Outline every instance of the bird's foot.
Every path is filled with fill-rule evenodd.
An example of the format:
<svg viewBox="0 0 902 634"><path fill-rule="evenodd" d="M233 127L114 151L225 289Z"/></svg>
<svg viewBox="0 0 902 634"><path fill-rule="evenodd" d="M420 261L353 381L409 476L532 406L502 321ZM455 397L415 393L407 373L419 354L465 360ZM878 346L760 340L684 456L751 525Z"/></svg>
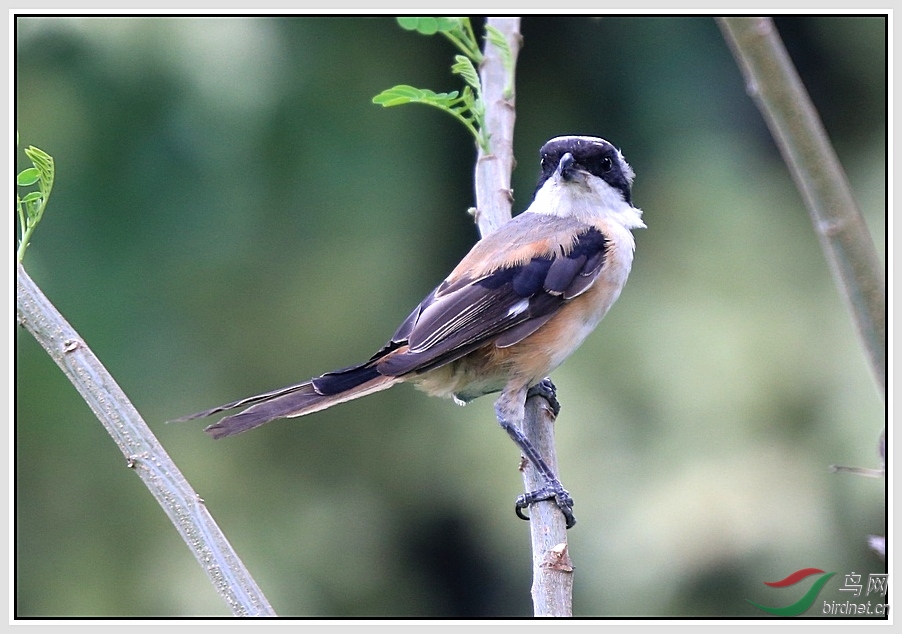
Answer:
<svg viewBox="0 0 902 634"><path fill-rule="evenodd" d="M529 517L523 513L523 509L534 503L547 500L553 500L564 515L567 529L572 528L576 522L573 512L574 501L570 495L563 487L559 481L555 479L543 488L518 496L515 502L515 512L517 516L524 520L529 520Z"/></svg>
<svg viewBox="0 0 902 634"><path fill-rule="evenodd" d="M529 388L527 395L527 399L536 396L541 396L547 401L555 418L558 416L561 406L556 396L556 388L550 378L547 377L540 382Z"/></svg>

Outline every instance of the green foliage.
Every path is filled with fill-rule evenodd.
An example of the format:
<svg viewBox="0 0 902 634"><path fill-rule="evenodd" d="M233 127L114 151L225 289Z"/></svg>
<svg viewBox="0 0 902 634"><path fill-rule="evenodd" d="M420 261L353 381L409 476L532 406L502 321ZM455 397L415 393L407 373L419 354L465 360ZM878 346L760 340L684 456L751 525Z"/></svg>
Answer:
<svg viewBox="0 0 902 634"><path fill-rule="evenodd" d="M437 33L441 33L454 44L469 58L479 63L482 61L482 54L468 18L452 17L401 17L396 19L400 26L406 30L416 31L424 35L433 35Z"/></svg>
<svg viewBox="0 0 902 634"><path fill-rule="evenodd" d="M486 25L486 39L500 51L503 66L507 74L507 80L505 84L504 95L505 99L509 99L513 97L514 77L514 64L512 52L503 33L496 28L490 25Z"/></svg>
<svg viewBox="0 0 902 634"><path fill-rule="evenodd" d="M438 108L450 114L463 123L483 150L488 151L488 140L483 132L485 110L477 67L484 59L468 18L446 17L404 17L397 19L399 25L406 30L415 31L424 35L442 34L454 44L464 55L455 55L455 62L451 68L452 73L461 76L466 84L462 91L439 93L406 85L397 85L372 98L374 103L387 107L410 103L421 103ZM512 94L513 61L511 52L503 35L497 29L487 26L487 38L490 43L500 48L502 57L510 79L505 90L506 97Z"/></svg>
<svg viewBox="0 0 902 634"><path fill-rule="evenodd" d="M452 65L451 69L453 73L461 75L466 83L479 92L481 85L477 70L470 59L461 55L455 55L455 64Z"/></svg>
<svg viewBox="0 0 902 634"><path fill-rule="evenodd" d="M33 167L24 169L17 175L16 182L17 186L25 188L38 185L37 191L30 191L21 198L17 193L16 202L18 216L22 234L17 252L18 261L22 261L32 235L44 212L52 189L54 178L54 162L52 156L33 146L28 146L24 151L32 163Z"/></svg>
<svg viewBox="0 0 902 634"><path fill-rule="evenodd" d="M469 86L465 87L462 93L455 91L448 93L439 93L426 89L421 89L406 85L398 85L384 91L373 98L373 102L387 107L410 103L421 103L436 107L450 114L460 121L470 132L479 143L483 144L482 135L479 128L484 112L481 100L475 99L473 91Z"/></svg>

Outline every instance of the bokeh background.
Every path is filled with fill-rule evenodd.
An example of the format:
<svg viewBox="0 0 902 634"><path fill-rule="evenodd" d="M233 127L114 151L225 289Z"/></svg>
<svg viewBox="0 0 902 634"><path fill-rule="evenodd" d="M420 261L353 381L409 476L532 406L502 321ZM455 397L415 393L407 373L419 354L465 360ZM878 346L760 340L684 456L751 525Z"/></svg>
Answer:
<svg viewBox="0 0 902 634"><path fill-rule="evenodd" d="M207 505L280 616L518 616L531 614L529 528L513 515L512 502L521 489L516 449L494 420L491 397L460 408L404 386L300 420L277 422L239 437L212 442L197 423L165 424L168 419L357 362L378 349L415 304L444 277L478 237L471 220L473 143L458 122L434 109L415 105L383 110L370 99L400 82L445 92L461 86L449 70L455 50L445 39L402 31L392 18L35 18L16 19L15 121L22 146L34 144L55 157L58 175L50 205L25 260L27 270L115 376ZM885 531L885 482L828 472L829 464L874 467L886 409L798 194L713 18L669 17L525 17L517 75L515 212L528 205L538 171L537 148L552 135L571 133L601 135L620 147L637 172L633 198L646 214L630 282L601 327L554 376L564 408L556 426L562 480L574 496L579 524L568 534L575 569L576 616L762 616L746 599L779 607L801 596L763 586L805 566L838 572L820 598L845 601L842 576L885 571L865 539ZM19 616L145 616L229 614L184 544L74 389L26 331L16 335L15 610ZM778 18L777 26L823 118L884 262L886 242L887 24L883 16Z"/></svg>

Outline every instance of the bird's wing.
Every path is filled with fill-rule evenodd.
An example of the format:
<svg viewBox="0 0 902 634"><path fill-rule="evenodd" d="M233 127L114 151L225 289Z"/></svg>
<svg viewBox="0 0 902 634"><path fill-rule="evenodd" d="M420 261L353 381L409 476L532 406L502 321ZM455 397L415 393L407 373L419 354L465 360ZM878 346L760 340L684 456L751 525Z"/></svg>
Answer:
<svg viewBox="0 0 902 634"><path fill-rule="evenodd" d="M457 359L490 341L503 348L520 341L543 325L568 301L586 291L597 278L604 265L607 246L607 239L597 228L587 227L569 244L555 244L541 255L524 262L501 265L482 275L466 274L447 280L430 294L405 321L388 344L370 360L382 375L397 376L416 371L426 371Z"/></svg>

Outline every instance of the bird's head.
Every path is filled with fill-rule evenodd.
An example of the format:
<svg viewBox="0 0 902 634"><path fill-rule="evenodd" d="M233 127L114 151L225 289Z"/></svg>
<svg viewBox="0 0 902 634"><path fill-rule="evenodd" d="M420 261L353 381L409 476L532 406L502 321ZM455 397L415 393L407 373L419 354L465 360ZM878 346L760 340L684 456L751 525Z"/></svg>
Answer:
<svg viewBox="0 0 902 634"><path fill-rule="evenodd" d="M596 215L623 214L636 217L627 220L626 225L643 226L638 217L639 211L632 207L632 184L634 172L619 150L606 140L588 136L560 136L550 140L543 145L540 152L542 170L535 193L534 211L559 215Z"/></svg>

